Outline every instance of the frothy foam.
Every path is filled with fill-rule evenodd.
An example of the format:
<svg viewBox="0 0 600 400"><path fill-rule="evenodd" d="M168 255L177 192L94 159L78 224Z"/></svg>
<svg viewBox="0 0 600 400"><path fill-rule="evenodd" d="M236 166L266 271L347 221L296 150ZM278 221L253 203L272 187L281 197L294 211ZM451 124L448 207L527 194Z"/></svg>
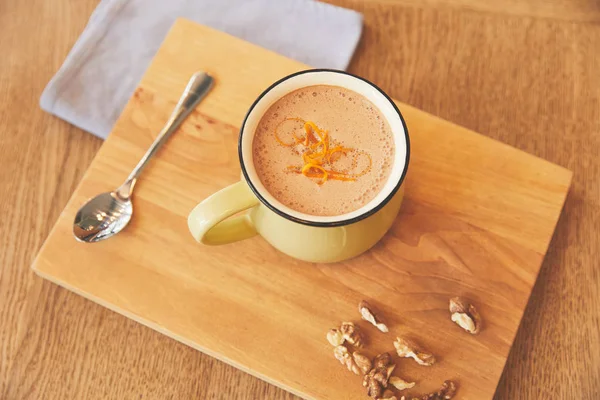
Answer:
<svg viewBox="0 0 600 400"><path fill-rule="evenodd" d="M258 176L269 193L287 207L302 213L319 216L336 216L357 210L373 199L382 189L390 175L395 152L392 132L381 112L366 98L350 90L334 86L318 85L300 89L286 95L273 104L263 116L257 127L253 141L253 159ZM309 178L303 175L289 172L288 166L302 166L302 154L307 148L302 144L287 147L280 144L275 137L275 128L279 125L278 132L280 139L292 144L294 132L298 136L304 136L301 121L283 121L287 118L296 118L313 122L319 127L329 132L329 136L334 144L355 149L354 156L359 152L368 154L372 160L370 171L353 181L328 180L319 186L319 179ZM341 156L335 163L337 170L348 169L362 171L369 166L369 157L359 155L353 165L354 155Z"/></svg>

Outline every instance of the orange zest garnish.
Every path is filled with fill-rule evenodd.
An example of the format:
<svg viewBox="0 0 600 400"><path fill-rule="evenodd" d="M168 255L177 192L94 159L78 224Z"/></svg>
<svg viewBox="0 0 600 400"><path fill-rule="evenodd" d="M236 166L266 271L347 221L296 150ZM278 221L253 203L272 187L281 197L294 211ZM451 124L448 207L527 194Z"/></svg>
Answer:
<svg viewBox="0 0 600 400"><path fill-rule="evenodd" d="M278 130L283 123L287 121L296 121L304 123L304 120L303 120L299 118L286 118L280 122L275 128L274 135L277 142L283 146L287 147L291 147L298 143L298 139L295 133L292 133L292 135L295 140L295 142L289 143L284 142L279 136L278 134Z"/></svg>
<svg viewBox="0 0 600 400"><path fill-rule="evenodd" d="M299 144L303 142L304 140L303 138L299 138L296 134L295 132L293 133L292 134L295 141L295 144Z"/></svg>
<svg viewBox="0 0 600 400"><path fill-rule="evenodd" d="M347 152L352 151L352 149L341 147L343 146L337 146L329 151L328 156L328 162L331 163L332 163L332 156L337 153L341 153L345 155Z"/></svg>
<svg viewBox="0 0 600 400"><path fill-rule="evenodd" d="M321 182L318 184L322 184L326 182L328 177L328 173L325 169L320 166L316 164L307 164L301 169L302 174L308 177L318 177L321 178ZM316 170L318 175L320 172L320 175L314 176L314 172L309 176L310 171L312 170Z"/></svg>
<svg viewBox="0 0 600 400"><path fill-rule="evenodd" d="M364 175L370 171L372 167L372 159L368 153L354 149L345 147L339 145L332 147L330 142L330 138L328 132L319 128L313 121L306 121L299 118L286 118L276 126L274 135L277 142L283 146L288 147L303 145L305 148L301 155L302 159L302 166L288 166L286 170L289 172L301 174L309 178L316 178L321 180L317 183L320 185L324 184L327 180L354 181L359 177ZM289 143L285 142L278 136L278 128L286 121L295 121L302 122L305 135L304 137L297 136L295 131L291 133L295 142ZM354 153L350 170L355 170L358 166L360 156L363 155L368 158L368 165L359 173L350 173L346 171L337 171L333 168L336 161L351 152Z"/></svg>
<svg viewBox="0 0 600 400"><path fill-rule="evenodd" d="M361 152L357 152L354 158L353 164L355 168L358 166L358 159L360 155L364 155L368 158L369 162L369 165L363 169L364 170L359 173L354 175L357 177L363 176L364 175L370 171L372 166L372 161L371 156L367 153L363 151Z"/></svg>

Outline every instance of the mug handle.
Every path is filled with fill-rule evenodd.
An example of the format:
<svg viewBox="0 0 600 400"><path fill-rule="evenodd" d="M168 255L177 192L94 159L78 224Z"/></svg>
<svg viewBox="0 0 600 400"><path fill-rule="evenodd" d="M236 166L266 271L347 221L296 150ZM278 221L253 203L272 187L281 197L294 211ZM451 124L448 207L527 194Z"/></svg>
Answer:
<svg viewBox="0 0 600 400"><path fill-rule="evenodd" d="M259 200L251 191L245 181L239 181L215 193L198 204L188 216L188 226L194 238L201 243L208 245L221 245L247 239L256 235L256 231L248 213L229 218L235 214L259 205Z"/></svg>

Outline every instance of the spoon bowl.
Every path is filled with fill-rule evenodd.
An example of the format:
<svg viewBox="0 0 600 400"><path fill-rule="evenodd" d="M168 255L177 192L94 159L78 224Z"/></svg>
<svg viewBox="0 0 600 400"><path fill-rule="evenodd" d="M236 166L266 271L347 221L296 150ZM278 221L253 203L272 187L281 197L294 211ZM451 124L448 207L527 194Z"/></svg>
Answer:
<svg viewBox="0 0 600 400"><path fill-rule="evenodd" d="M121 231L130 221L133 212L132 201L128 198L121 198L117 192L107 192L98 195L85 204L76 214L73 227L73 232L76 239L83 242L96 242L110 237Z"/></svg>

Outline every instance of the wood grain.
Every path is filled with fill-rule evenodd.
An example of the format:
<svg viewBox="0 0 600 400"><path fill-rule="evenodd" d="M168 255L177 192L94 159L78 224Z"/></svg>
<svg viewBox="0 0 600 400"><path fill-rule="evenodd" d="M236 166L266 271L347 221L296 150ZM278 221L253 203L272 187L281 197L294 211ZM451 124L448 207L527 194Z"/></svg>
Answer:
<svg viewBox="0 0 600 400"><path fill-rule="evenodd" d="M357 377L338 367L323 333L343 320L357 320L356 306L362 298L373 300L391 323L392 335L369 335L369 352L376 354L390 349L394 333L418 337L443 360L431 369L418 368L410 362L401 363L402 373L420 382L419 392L431 391L447 378L459 379L461 399L492 398L572 179L570 171L399 102L411 134L411 161L406 185L405 206L388 235L369 252L355 259L330 265L308 264L284 256L258 237L227 246L204 247L192 240L187 228L187 215L199 200L240 179L237 152L239 125L253 100L271 83L306 66L217 31L182 19L173 26L132 98L88 170L32 265L39 275L193 347L303 397L319 399L358 399L366 397ZM95 194L116 187L153 141L192 74L199 69L216 77L215 87L153 161L135 189L136 216L118 238L91 246L75 242L72 236L72 219L80 205ZM448 298L465 293L485 315L486 329L474 340L448 321Z"/></svg>
<svg viewBox="0 0 600 400"><path fill-rule="evenodd" d="M490 13L497 15L503 15L540 18L584 22L600 22L600 3L594 0L530 0L526 1L518 0L498 0L494 1L476 0L367 0L376 3L381 3L385 5L398 5L402 6L436 8L442 11L452 11L453 9L468 10ZM336 0L329 0L330 3Z"/></svg>
<svg viewBox="0 0 600 400"><path fill-rule="evenodd" d="M600 130L600 62L598 54L600 27L594 24L538 19L506 9L481 13L450 7L425 6L338 0L334 3L365 12L365 33L350 70L377 82L398 99L574 170L573 186L496 394L496 399L565 398L593 399L600 390L600 316L598 251L600 216L600 171L598 134ZM292 399L291 395L34 276L28 267L101 143L97 139L40 111L36 104L42 89L61 63L83 27L97 1L57 2L7 0L0 3L0 157L3 167L0 171L0 212L0 326L0 398L6 399L221 398L225 395L242 399ZM492 3L473 1L471 9L487 7ZM574 11L580 5L568 2Z"/></svg>

